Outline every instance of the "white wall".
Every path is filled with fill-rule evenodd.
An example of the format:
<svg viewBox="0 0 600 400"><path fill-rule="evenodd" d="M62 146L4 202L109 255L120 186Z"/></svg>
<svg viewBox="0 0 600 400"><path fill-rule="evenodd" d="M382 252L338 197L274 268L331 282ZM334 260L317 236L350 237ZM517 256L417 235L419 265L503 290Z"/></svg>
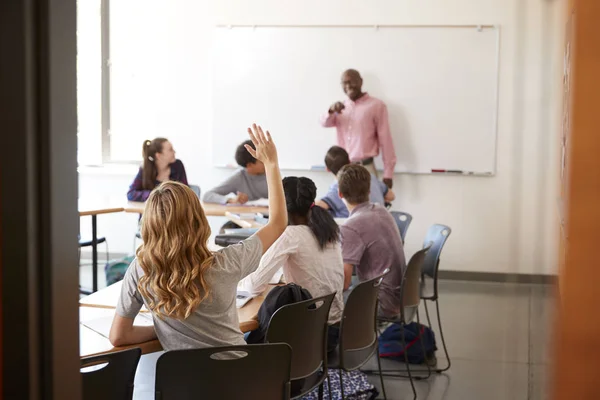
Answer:
<svg viewBox="0 0 600 400"><path fill-rule="evenodd" d="M170 129L163 134L171 139L185 164L190 182L200 184L204 192L231 172L211 167L211 35L214 24L499 24L501 28L501 54L498 135L498 172L494 178L396 175L394 188L398 196L393 208L411 213L414 219L407 236L406 253L411 254L419 247L429 225L433 223L448 224L453 230L443 254L442 268L449 270L550 274L556 272L556 198L558 130L560 126L563 27L560 22L561 3L541 0L379 0L375 1L343 0L293 2L277 0L226 0L197 2L192 0L135 0L145 9L163 20L152 23L153 37L160 35L164 38L153 47L157 61L156 98L165 102L164 112L154 118ZM80 196L111 194L124 196L135 170L122 175L81 172L80 177ZM135 221L133 216L112 215L100 218L100 230L111 242L111 251L124 252L131 250ZM299 174L313 178L322 194L333 179L328 174L303 171L284 171L286 175ZM82 220L82 232L87 232L87 221Z"/></svg>

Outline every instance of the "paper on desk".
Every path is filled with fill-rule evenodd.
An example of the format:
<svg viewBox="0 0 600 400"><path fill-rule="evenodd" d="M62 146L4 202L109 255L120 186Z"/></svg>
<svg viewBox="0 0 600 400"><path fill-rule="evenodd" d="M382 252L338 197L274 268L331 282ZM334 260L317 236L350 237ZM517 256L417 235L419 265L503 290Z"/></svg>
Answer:
<svg viewBox="0 0 600 400"><path fill-rule="evenodd" d="M257 207L267 207L269 206L269 202L268 199L261 198L256 200L246 202L244 205L247 206L252 207L250 206Z"/></svg>
<svg viewBox="0 0 600 400"><path fill-rule="evenodd" d="M111 326L114 318L114 314L111 316L109 316L82 321L81 324L104 336L108 338L109 336ZM151 314L147 313L139 313L134 320L134 325L143 326L153 326L153 320Z"/></svg>
<svg viewBox="0 0 600 400"><path fill-rule="evenodd" d="M254 297L249 292L237 289L236 303L236 307L239 308L243 307L244 305Z"/></svg>

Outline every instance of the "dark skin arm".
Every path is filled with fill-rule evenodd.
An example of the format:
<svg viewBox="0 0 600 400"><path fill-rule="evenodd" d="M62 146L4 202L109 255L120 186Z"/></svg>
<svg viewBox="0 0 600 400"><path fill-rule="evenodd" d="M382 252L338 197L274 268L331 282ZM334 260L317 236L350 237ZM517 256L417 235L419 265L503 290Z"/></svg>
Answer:
<svg viewBox="0 0 600 400"><path fill-rule="evenodd" d="M389 178L384 178L383 181L389 189L392 189L393 185L393 180Z"/></svg>

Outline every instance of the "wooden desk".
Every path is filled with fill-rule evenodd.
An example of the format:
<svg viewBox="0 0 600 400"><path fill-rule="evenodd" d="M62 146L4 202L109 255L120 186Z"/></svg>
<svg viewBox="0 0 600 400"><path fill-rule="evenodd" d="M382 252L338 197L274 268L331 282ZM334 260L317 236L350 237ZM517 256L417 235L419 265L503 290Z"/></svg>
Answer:
<svg viewBox="0 0 600 400"><path fill-rule="evenodd" d="M98 274L97 233L97 215L121 212L125 209L115 200L97 199L79 199L79 203L78 205L80 217L85 216L91 216L92 220L92 274L93 278L92 287L92 291L95 292L98 290Z"/></svg>
<svg viewBox="0 0 600 400"><path fill-rule="evenodd" d="M89 296L80 300L80 353L81 357L112 352L134 347L140 347L143 354L154 352L162 350L160 343L156 340L140 344L116 348L111 345L108 339L108 332L121 289L122 283L118 282ZM265 297L273 286L269 286L263 294L254 298L238 310L239 326L243 333L258 329L257 313ZM147 315L136 318L136 324L145 324L150 316L143 307L142 312Z"/></svg>
<svg viewBox="0 0 600 400"><path fill-rule="evenodd" d="M210 203L202 203L203 208L206 216L226 216L227 212L235 214L246 213L259 213L268 214L268 207L240 206L232 206ZM128 213L135 213L142 214L144 211L145 203L141 202L129 202L124 206L124 211Z"/></svg>

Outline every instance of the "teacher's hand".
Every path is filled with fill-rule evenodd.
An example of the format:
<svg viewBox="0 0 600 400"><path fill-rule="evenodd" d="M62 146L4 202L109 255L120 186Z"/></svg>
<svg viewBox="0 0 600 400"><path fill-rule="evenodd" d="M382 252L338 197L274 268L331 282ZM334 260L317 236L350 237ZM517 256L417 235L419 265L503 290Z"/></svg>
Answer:
<svg viewBox="0 0 600 400"><path fill-rule="evenodd" d="M393 185L393 180L389 178L384 178L383 181L386 186L390 189L392 189Z"/></svg>
<svg viewBox="0 0 600 400"><path fill-rule="evenodd" d="M343 103L339 101L333 104L332 104L329 110L329 114L334 113L340 113L345 107Z"/></svg>

